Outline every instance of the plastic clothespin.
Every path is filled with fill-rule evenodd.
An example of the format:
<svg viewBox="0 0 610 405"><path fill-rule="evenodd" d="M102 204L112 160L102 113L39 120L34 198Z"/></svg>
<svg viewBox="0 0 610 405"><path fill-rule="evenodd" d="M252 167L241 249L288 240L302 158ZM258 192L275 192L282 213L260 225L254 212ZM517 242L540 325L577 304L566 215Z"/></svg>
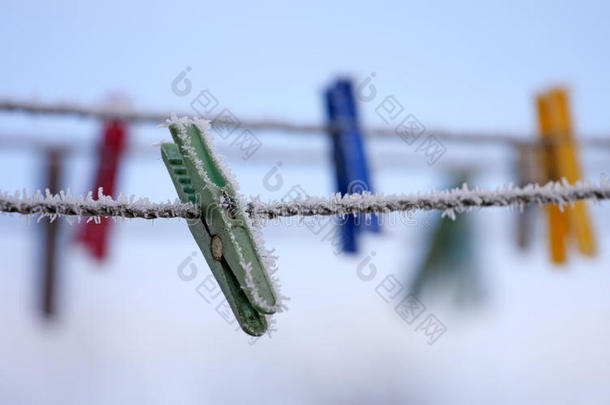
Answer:
<svg viewBox="0 0 610 405"><path fill-rule="evenodd" d="M472 218L466 214L459 214L455 220L448 218L439 218L434 227L430 229L428 242L426 244L428 250L421 259L423 259L410 285L410 293L420 299L427 293L435 289L444 296L451 296L457 305L466 307L470 304L477 304L483 297L484 293L481 281L479 264L473 239ZM454 187L458 188L469 181L469 172L461 172L454 177Z"/></svg>
<svg viewBox="0 0 610 405"><path fill-rule="evenodd" d="M516 175L518 181L518 185L522 187L526 186L530 184L540 183L540 178L537 168L536 152L538 151L529 145L518 145L517 150ZM529 248L531 241L531 236L535 213L535 207L531 206L525 206L517 216L517 240L519 249L525 249Z"/></svg>
<svg viewBox="0 0 610 405"><path fill-rule="evenodd" d="M109 120L104 123L104 128L101 142L99 148L99 159L96 177L94 184L94 198L97 199L97 189L102 188L105 194L114 196L121 159L127 143L128 131L128 125L125 121L117 120ZM108 240L111 222L111 218L101 218L99 223L91 221L82 225L78 238L90 252L92 256L101 261L106 258L108 250Z"/></svg>
<svg viewBox="0 0 610 405"><path fill-rule="evenodd" d="M57 309L57 279L58 274L61 270L61 254L60 237L61 221L57 220L52 221L49 219L44 221L43 260L40 291L41 295L40 306L43 316L49 319L56 315ZM45 188L54 193L59 192L61 185L61 181L64 163L64 151L59 148L52 148L47 151L47 165L46 169L47 175Z"/></svg>
<svg viewBox="0 0 610 405"><path fill-rule="evenodd" d="M372 192L370 177L361 131L359 127L356 104L351 81L346 79L338 79L325 90L325 100L328 122L333 141L333 158L336 170L337 191L343 194L352 193ZM380 232L380 227L375 214L368 216L361 214L347 216L342 224L342 248L344 252L357 253L357 230L361 228L375 232Z"/></svg>
<svg viewBox="0 0 610 405"><path fill-rule="evenodd" d="M581 179L582 175L578 158L578 149L574 139L572 128L572 122L570 113L567 90L560 88L555 88L550 90L548 96L550 107L553 112L552 117L553 135L557 140L561 139L558 144L557 150L558 158L557 162L559 166L558 169L562 177L572 184ZM587 206L585 201L576 201L572 207L566 207L569 221L570 230L576 239L580 251L584 254L592 256L596 253L596 245L592 227L588 214Z"/></svg>
<svg viewBox="0 0 610 405"><path fill-rule="evenodd" d="M182 119L169 124L169 128L175 143L165 143L161 145L162 156L181 201L197 204L202 210L201 218L187 221L189 228L242 329L247 333L254 336L261 336L267 329L267 322L265 316L275 313L279 308L278 298L260 255L248 219L239 202L236 192L223 168L222 163L215 157L207 130L208 122L198 122Z"/></svg>
<svg viewBox="0 0 610 405"><path fill-rule="evenodd" d="M566 259L566 242L568 231L568 221L566 212L561 210L557 204L547 204L546 208L549 225L549 244L552 261L556 263L563 263ZM552 113L547 96L543 94L536 97L540 138L544 141L551 141L554 139L552 135L553 131L551 115ZM540 159L542 164L545 181L556 181L560 180L560 175L557 169L556 145L550 142L543 145L540 151Z"/></svg>
<svg viewBox="0 0 610 405"><path fill-rule="evenodd" d="M582 175L577 157L577 150L574 139L568 101L567 90L560 88L554 88L544 94L538 95L537 100L541 138L550 142L542 148L541 158L546 172L546 180L558 181L564 179L572 184L579 180ZM596 250L595 241L585 202L580 201L571 206L564 206L562 211L556 204L549 204L547 209L549 218L551 255L553 261L559 263L566 262L566 246L569 236L574 236L582 253L592 256Z"/></svg>

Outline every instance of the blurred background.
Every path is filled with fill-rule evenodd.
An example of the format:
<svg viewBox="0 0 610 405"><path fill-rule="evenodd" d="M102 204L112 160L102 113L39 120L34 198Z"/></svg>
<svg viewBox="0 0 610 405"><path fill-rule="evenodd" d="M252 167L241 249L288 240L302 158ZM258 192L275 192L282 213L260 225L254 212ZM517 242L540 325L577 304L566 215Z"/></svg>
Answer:
<svg viewBox="0 0 610 405"><path fill-rule="evenodd" d="M278 255L282 293L290 297L287 311L278 315L271 336L254 339L241 332L223 307L222 297L212 297L204 287L210 272L183 220L126 220L89 227L61 219L54 224L13 214L0 216L0 325L0 398L3 403L373 403L605 403L610 391L606 380L610 369L609 282L610 205L587 203L597 249L589 258L570 240L561 264L551 261L549 222L544 208L531 209L520 226L518 209L478 208L450 222L438 211L382 216L380 232L358 232L357 245L347 252L335 237L336 224L274 221L264 227L265 244ZM11 0L2 2L0 100L116 110L217 115L226 110L243 123L273 118L296 124L328 125L326 90L343 77L352 82L360 126L390 131L408 117L403 133L382 137L362 131L371 190L386 193L429 191L467 184L490 188L542 178L545 167L509 142L455 142L434 135L435 131L535 140L540 138L536 95L558 85L567 89L576 139L602 139L608 135L610 8L606 2L374 2L243 3L157 2L32 2ZM110 121L57 114L34 114L0 109L0 190L7 192L48 188L86 193L98 186L160 202L177 198L156 144L171 137L159 121ZM323 131L295 131L252 128L254 152L236 140L241 131L216 137L218 147L238 179L243 194L268 200L300 195L327 196L337 191L333 137ZM608 147L584 145L578 153L583 179L595 180L608 171ZM186 265L196 268L196 279L185 282L178 274Z"/></svg>

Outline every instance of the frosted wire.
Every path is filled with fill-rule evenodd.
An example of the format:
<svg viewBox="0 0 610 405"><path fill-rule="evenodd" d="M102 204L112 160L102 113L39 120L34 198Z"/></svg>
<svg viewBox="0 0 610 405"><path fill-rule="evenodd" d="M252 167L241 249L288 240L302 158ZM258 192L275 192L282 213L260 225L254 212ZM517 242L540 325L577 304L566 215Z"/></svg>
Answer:
<svg viewBox="0 0 610 405"><path fill-rule="evenodd" d="M586 181L571 185L566 182L551 182L543 186L533 185L522 187L505 186L496 190L471 189L465 184L460 188L422 193L393 195L377 194L357 194L345 195L335 194L328 198L313 197L288 201L277 201L263 202L256 198L245 203L245 210L252 219L266 219L291 216L342 215L357 213L387 213L399 211L424 210L442 210L443 214L454 218L455 212L475 207L504 207L513 206L522 207L529 204L539 204L553 203L564 205L580 200L605 200L610 198L610 182L603 176L597 185ZM40 214L54 218L61 215L81 217L116 217L154 219L159 218L198 218L201 214L199 208L189 203L182 203L178 201L162 203L152 203L146 198L127 197L121 194L116 200L106 195L99 188L97 201L93 199L91 192L84 196L75 196L70 191L53 194L47 190L30 195L25 191L12 193L0 190L0 211L8 213L31 214Z"/></svg>

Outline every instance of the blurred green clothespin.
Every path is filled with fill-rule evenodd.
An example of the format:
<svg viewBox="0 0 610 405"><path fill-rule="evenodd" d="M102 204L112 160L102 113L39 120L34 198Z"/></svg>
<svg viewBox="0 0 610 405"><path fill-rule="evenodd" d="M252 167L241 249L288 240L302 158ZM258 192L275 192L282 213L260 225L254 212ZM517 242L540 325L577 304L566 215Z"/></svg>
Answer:
<svg viewBox="0 0 610 405"><path fill-rule="evenodd" d="M242 208L234 188L223 168L223 164L216 158L207 132L208 122L183 119L175 119L170 122L169 128L175 143L165 143L161 145L162 156L181 201L194 203L200 207L202 212L201 219L189 220L188 226L242 329L247 333L254 336L261 336L267 330L267 322L265 316L275 313L279 308L278 298L259 252L259 247L250 227L250 222Z"/></svg>
<svg viewBox="0 0 610 405"><path fill-rule="evenodd" d="M453 290L453 297L457 304L468 304L478 302L482 295L472 237L472 231L469 217L465 214L458 214L454 220L447 218L439 218L436 228L431 230L428 250L411 284L410 292L420 299L423 292L428 292L428 286L431 290L446 288ZM456 187L460 187L469 177L464 173L455 181Z"/></svg>

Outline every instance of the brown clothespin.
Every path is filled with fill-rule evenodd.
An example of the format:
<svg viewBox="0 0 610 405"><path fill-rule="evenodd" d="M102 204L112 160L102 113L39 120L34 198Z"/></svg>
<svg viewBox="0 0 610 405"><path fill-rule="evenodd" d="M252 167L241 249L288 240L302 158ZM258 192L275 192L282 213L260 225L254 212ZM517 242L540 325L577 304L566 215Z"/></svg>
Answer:
<svg viewBox="0 0 610 405"><path fill-rule="evenodd" d="M517 147L517 155L516 170L518 185L521 187L531 184L539 183L541 181L539 171L537 165L537 159L535 147L529 144L519 144ZM527 249L531 243L531 237L533 224L536 211L534 206L526 206L518 213L517 220L517 238L519 249Z"/></svg>
<svg viewBox="0 0 610 405"><path fill-rule="evenodd" d="M44 317L49 318L53 316L56 312L56 288L58 253L58 237L60 225L60 221L57 220L53 221L49 220L44 222L44 236L43 265L41 277L41 292L40 307ZM46 187L50 192L55 193L59 192L63 162L63 151L57 148L47 150L46 181Z"/></svg>

